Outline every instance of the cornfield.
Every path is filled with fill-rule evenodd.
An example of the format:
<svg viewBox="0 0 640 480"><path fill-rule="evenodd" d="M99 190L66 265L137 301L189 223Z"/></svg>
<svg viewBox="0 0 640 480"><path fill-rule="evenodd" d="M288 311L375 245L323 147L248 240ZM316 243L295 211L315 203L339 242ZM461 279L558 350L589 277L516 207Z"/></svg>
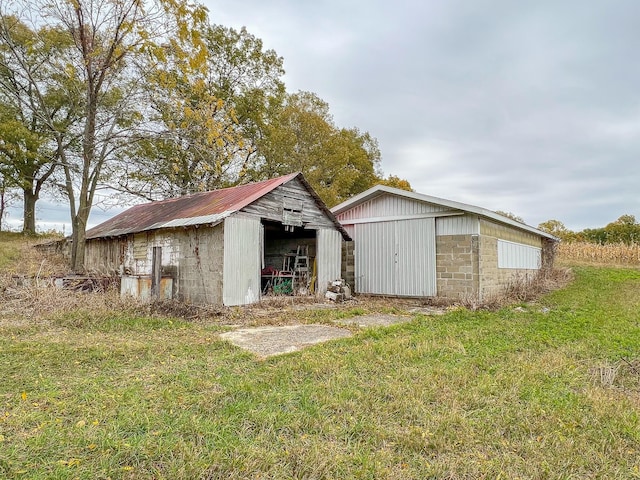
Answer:
<svg viewBox="0 0 640 480"><path fill-rule="evenodd" d="M557 255L560 260L619 265L640 265L640 243L635 243L631 244L617 243L603 245L585 242L578 242L564 243L558 244L557 251Z"/></svg>

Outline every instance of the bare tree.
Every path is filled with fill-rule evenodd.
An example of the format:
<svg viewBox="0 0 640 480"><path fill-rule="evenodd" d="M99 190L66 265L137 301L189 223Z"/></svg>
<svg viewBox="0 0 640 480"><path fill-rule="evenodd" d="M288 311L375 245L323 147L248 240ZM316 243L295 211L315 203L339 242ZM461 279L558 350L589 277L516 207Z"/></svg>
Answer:
<svg viewBox="0 0 640 480"><path fill-rule="evenodd" d="M103 174L106 165L115 158L117 151L135 139L134 132L142 117L139 107L138 94L144 86L143 75L137 70L136 58L144 52L155 51L158 41L170 39L172 31L176 36L188 37L193 23L206 21L206 11L203 7L173 0L161 0L146 3L139 0L38 0L0 1L0 15L4 18L18 18L42 39L56 32L60 43L69 42L68 47L43 60L60 78L52 79L35 78L26 66L20 51L9 46L7 53L12 61L22 72L37 99L44 99L50 91L59 89L69 98L75 101L80 110L78 120L64 125L57 123L53 111L40 100L33 107L52 133L56 160L63 172L62 189L68 199L72 224L72 246L71 265L75 272L83 269L87 223L98 185L104 181Z"/></svg>

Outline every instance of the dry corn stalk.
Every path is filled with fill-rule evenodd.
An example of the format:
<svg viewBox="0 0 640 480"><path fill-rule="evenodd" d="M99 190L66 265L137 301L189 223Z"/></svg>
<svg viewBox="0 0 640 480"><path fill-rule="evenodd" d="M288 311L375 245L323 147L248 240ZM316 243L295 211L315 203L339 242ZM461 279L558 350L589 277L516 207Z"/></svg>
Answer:
<svg viewBox="0 0 640 480"><path fill-rule="evenodd" d="M557 250L559 257L565 260L570 260L623 265L640 265L640 244L636 243L632 244L616 243L603 245L586 242L573 242L569 243L559 243Z"/></svg>

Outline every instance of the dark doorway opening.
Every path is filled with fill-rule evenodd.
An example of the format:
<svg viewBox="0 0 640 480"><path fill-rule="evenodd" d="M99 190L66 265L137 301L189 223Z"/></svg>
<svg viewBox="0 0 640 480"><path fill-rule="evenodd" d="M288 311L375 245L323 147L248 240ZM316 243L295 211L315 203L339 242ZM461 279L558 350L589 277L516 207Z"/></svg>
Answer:
<svg viewBox="0 0 640 480"><path fill-rule="evenodd" d="M263 224L264 232L263 246L262 291L263 295L307 295L313 293L315 284L316 231L297 227L286 226L281 223L264 220Z"/></svg>

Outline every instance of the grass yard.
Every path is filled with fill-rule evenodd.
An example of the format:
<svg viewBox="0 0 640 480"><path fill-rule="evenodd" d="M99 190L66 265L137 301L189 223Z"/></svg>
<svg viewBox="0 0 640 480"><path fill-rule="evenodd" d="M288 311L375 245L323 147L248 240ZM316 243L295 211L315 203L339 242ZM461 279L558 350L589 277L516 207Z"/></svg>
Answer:
<svg viewBox="0 0 640 480"><path fill-rule="evenodd" d="M576 279L570 286L543 298L541 302L487 313L458 309L434 318L415 314L408 324L362 331L353 337L262 361L216 338L223 328L217 320L191 322L106 307L95 311L76 304L68 308L0 314L0 478L19 479L161 479L326 479L640 478L640 270L583 267L575 269ZM301 321L330 321L346 314L338 309L299 311Z"/></svg>

